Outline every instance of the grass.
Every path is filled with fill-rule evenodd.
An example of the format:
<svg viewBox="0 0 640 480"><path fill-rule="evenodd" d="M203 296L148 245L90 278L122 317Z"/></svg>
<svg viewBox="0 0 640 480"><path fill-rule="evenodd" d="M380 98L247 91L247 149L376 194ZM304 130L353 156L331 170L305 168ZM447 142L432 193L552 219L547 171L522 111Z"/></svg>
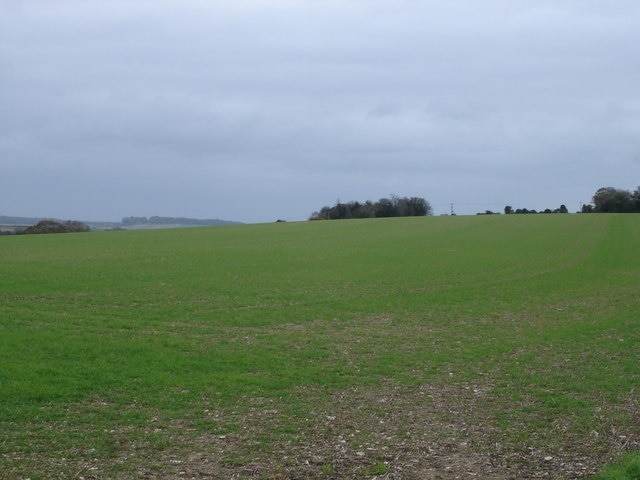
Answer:
<svg viewBox="0 0 640 480"><path fill-rule="evenodd" d="M361 478L403 471L418 477L441 465L441 471L474 471L497 478L481 460L492 456L503 471L553 471L556 478L586 475L639 442L638 385L640 381L639 266L640 217L633 215L547 215L385 219L17 237L0 237L0 431L0 478L136 477L145 475L172 478L181 472L222 477L231 471L243 478L302 476L309 478Z"/></svg>
<svg viewBox="0 0 640 480"><path fill-rule="evenodd" d="M623 458L616 462L606 466L601 473L596 476L594 480L640 480L640 452L633 452L628 454Z"/></svg>

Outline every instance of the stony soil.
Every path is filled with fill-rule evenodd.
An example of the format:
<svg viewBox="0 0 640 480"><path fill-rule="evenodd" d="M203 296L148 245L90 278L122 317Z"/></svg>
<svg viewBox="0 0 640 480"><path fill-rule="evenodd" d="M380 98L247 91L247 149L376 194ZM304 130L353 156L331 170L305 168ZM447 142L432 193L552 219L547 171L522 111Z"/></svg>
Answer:
<svg viewBox="0 0 640 480"><path fill-rule="evenodd" d="M180 421L149 428L168 437L168 447L152 453L132 444L126 448L127 432L122 432L123 448L119 457L108 466L98 459L82 464L74 478L211 479L442 479L573 479L588 478L600 470L603 464L627 450L640 448L640 429L622 433L607 421L607 412L602 412L602 429L578 436L560 422L551 423L548 428L518 437L516 432L498 429L493 420L497 406L489 396L490 386L464 384L444 387L424 386L413 388L391 386L353 389L325 397L319 392L303 391L301 397L312 399L295 418L284 414L278 401L258 398L244 399L237 411L222 413L204 407L202 414L213 427L211 432L202 434ZM636 397L625 406L640 421L640 407ZM122 468L117 476L108 474L118 462ZM225 425L235 425L234 431L225 431Z"/></svg>

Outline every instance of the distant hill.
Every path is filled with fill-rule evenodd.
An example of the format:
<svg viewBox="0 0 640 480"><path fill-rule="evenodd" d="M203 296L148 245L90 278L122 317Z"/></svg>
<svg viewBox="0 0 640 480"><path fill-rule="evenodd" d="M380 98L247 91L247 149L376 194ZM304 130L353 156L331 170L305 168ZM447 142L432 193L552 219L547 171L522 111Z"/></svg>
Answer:
<svg viewBox="0 0 640 480"><path fill-rule="evenodd" d="M29 226L43 220L54 220L58 221L60 219L55 219L48 217L26 217L4 216L0 216L0 225L23 226Z"/></svg>
<svg viewBox="0 0 640 480"><path fill-rule="evenodd" d="M162 225L172 225L195 226L208 226L231 225L241 224L242 222L228 221L217 219L199 219L180 217L167 217L154 216L150 217L124 217L121 222L121 226L125 228L128 226L151 225L149 226Z"/></svg>
<svg viewBox="0 0 640 480"><path fill-rule="evenodd" d="M164 226L169 227L192 226L210 226L233 225L241 224L242 222L229 221L217 219L197 219L181 217L167 217L153 216L151 217L125 217L119 222L89 221L81 221L94 229L99 230L123 228L124 229L142 226L157 227ZM0 215L0 226L24 227L33 225L43 220L52 220L62 222L64 220L48 217L28 217L6 216Z"/></svg>

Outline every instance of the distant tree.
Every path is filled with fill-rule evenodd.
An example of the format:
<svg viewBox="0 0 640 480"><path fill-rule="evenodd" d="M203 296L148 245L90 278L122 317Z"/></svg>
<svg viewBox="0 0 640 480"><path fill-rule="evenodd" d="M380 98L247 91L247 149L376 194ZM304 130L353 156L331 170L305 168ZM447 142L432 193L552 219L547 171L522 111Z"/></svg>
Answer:
<svg viewBox="0 0 640 480"><path fill-rule="evenodd" d="M410 216L409 211L409 199L405 197L406 198L402 198L393 195L392 200L395 210L395 216L401 217Z"/></svg>
<svg viewBox="0 0 640 480"><path fill-rule="evenodd" d="M350 211L347 205L342 203L338 202L335 207L336 211L334 217L344 219L351 218Z"/></svg>
<svg viewBox="0 0 640 480"><path fill-rule="evenodd" d="M386 198L382 198L376 203L375 214L376 217L392 217L397 216L397 212L396 207L393 200Z"/></svg>
<svg viewBox="0 0 640 480"><path fill-rule="evenodd" d="M513 207L509 205L507 205L506 207L505 205L504 212L506 214L511 214L515 211L513 211Z"/></svg>
<svg viewBox="0 0 640 480"><path fill-rule="evenodd" d="M633 211L636 212L640 212L640 187L639 185L633 193L632 192L632 197Z"/></svg>
<svg viewBox="0 0 640 480"><path fill-rule="evenodd" d="M591 204L583 204L581 207L581 213L593 213L594 211L594 206Z"/></svg>
<svg viewBox="0 0 640 480"><path fill-rule="evenodd" d="M360 208L357 216L354 217L358 218L373 218L375 215L375 207L374 203L368 200L366 201L360 205Z"/></svg>
<svg viewBox="0 0 640 480"><path fill-rule="evenodd" d="M313 212L309 218L309 220L327 220L329 219L328 214L328 208L330 207L323 207L317 212Z"/></svg>
<svg viewBox="0 0 640 480"><path fill-rule="evenodd" d="M595 212L602 213L628 213L634 211L634 201L632 195L629 191L613 188L615 187L602 187L596 191L593 197L594 208Z"/></svg>
<svg viewBox="0 0 640 480"><path fill-rule="evenodd" d="M559 209L559 213L568 213L568 211L567 207L563 204L562 204Z"/></svg>
<svg viewBox="0 0 640 480"><path fill-rule="evenodd" d="M428 201L423 198L416 197L412 197L407 200L408 211L407 215L412 216L425 216L432 215L433 211L431 206Z"/></svg>

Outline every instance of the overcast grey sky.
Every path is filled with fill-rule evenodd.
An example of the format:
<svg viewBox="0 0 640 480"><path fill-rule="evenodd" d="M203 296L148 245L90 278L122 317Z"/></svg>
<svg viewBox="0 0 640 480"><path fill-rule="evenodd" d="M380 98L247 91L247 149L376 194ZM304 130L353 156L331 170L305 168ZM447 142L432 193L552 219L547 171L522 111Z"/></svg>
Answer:
<svg viewBox="0 0 640 480"><path fill-rule="evenodd" d="M42 216L86 220L116 220L129 215L182 216L256 222L306 219L314 211L339 200L376 200L391 194L426 197L437 214L448 212L450 203L460 215L504 208L556 208L563 203L573 212L602 185L634 190L640 183L640 2L636 0L161 0L0 0L0 215Z"/></svg>

